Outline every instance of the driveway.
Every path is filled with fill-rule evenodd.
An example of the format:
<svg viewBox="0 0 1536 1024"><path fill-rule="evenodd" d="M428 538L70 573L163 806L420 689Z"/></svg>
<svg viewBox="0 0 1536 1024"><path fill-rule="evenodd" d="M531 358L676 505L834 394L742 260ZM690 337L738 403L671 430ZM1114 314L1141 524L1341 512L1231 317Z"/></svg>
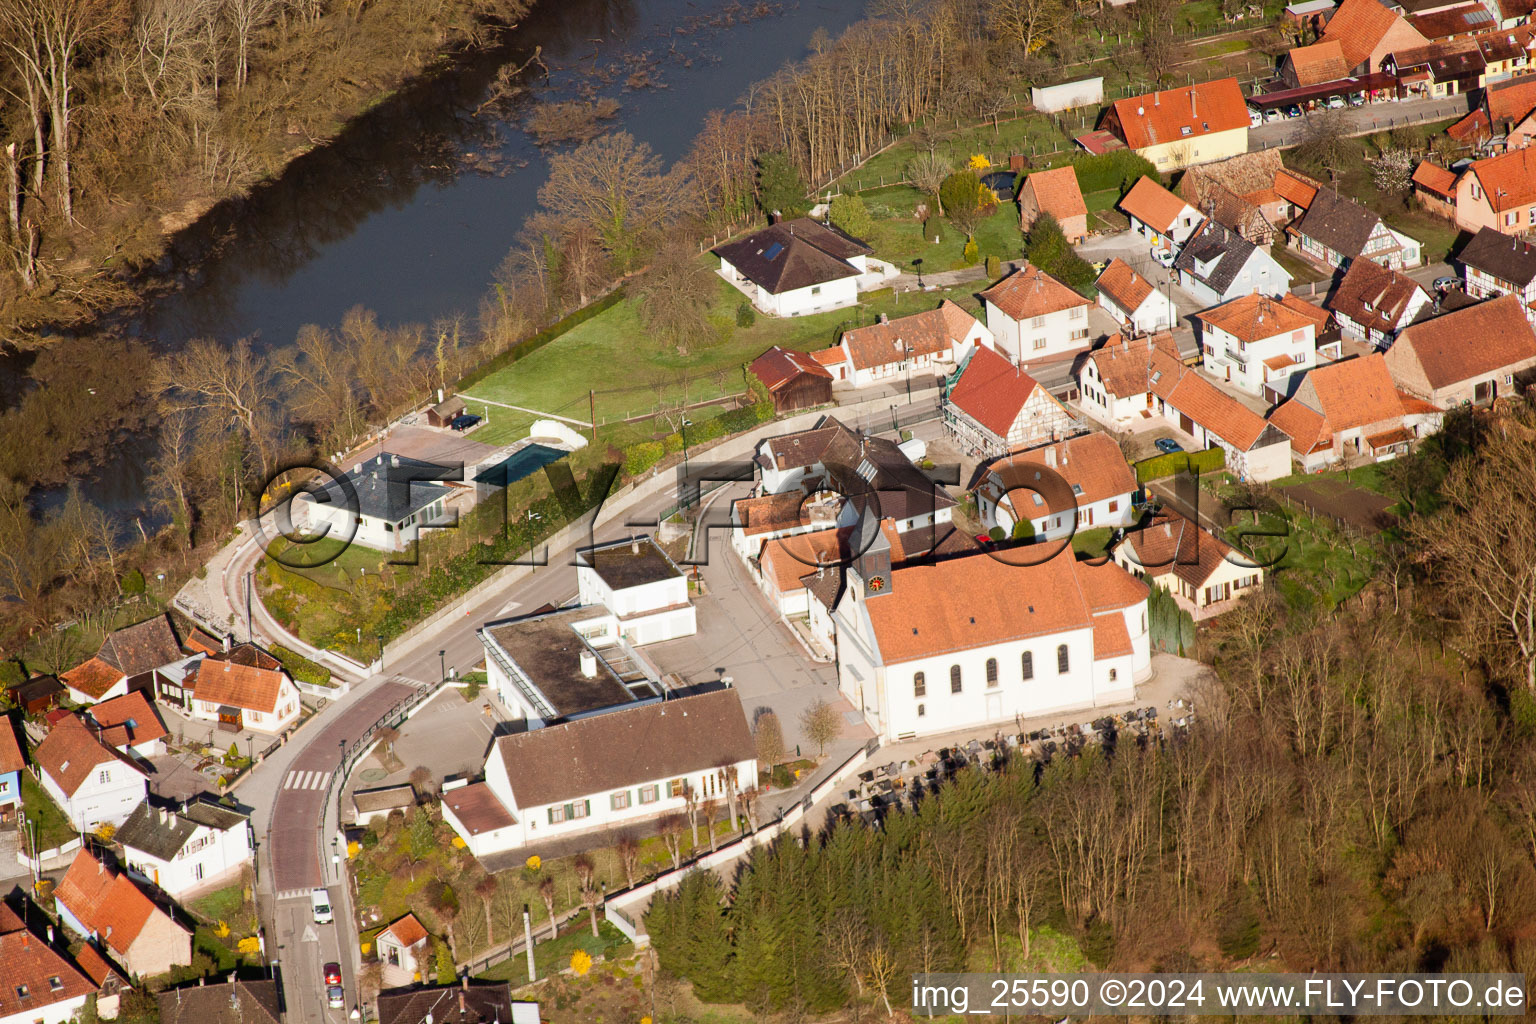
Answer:
<svg viewBox="0 0 1536 1024"><path fill-rule="evenodd" d="M1464 115L1470 110L1468 96L1460 95L1455 97L1368 104L1361 107L1348 107L1341 111L1350 135L1361 135L1407 125L1436 121ZM1249 151L1297 145L1304 137L1308 120L1322 111L1311 111L1299 118L1282 120L1249 129Z"/></svg>

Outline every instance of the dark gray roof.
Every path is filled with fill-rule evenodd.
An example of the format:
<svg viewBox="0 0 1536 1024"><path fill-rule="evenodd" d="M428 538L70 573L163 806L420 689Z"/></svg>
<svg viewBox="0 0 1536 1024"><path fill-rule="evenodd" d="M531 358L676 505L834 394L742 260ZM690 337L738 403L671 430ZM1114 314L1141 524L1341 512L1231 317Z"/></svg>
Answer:
<svg viewBox="0 0 1536 1024"><path fill-rule="evenodd" d="M446 475L450 468L402 456L384 453L374 457L345 475L355 491L358 514L394 523L399 522L449 494L449 489L441 484L426 481ZM330 486L313 495L314 500L346 507L349 501L347 490L338 482L333 482Z"/></svg>
<svg viewBox="0 0 1536 1024"><path fill-rule="evenodd" d="M1328 188L1319 188L1311 204L1296 226L1298 233L1313 239L1336 252L1352 258L1361 255L1369 238L1381 222L1379 215Z"/></svg>
<svg viewBox="0 0 1536 1024"><path fill-rule="evenodd" d="M506 983L490 984L477 983L468 985L408 989L381 992L376 999L379 1024L424 1024L429 1015L434 1024L511 1024L513 1017L510 985Z"/></svg>
<svg viewBox="0 0 1536 1024"><path fill-rule="evenodd" d="M1486 227L1479 230L1456 257L1464 266L1471 267L1523 289L1536 280L1536 246Z"/></svg>
<svg viewBox="0 0 1536 1024"><path fill-rule="evenodd" d="M879 518L907 519L958 504L945 488L934 483L903 454L893 440L855 432L830 415L810 430L768 439L768 454L779 469L809 466L819 463L825 468L827 480L822 482L848 500L862 514L867 510L878 513Z"/></svg>
<svg viewBox="0 0 1536 1024"><path fill-rule="evenodd" d="M1219 294L1225 294L1257 247L1234 231L1211 219L1207 219L1200 229L1188 241L1175 259L1175 269L1186 273L1209 286ZM1198 268L1198 264L1207 264L1216 261L1203 276Z"/></svg>
<svg viewBox="0 0 1536 1024"><path fill-rule="evenodd" d="M1423 289L1411 278L1367 259L1357 259L1350 262L1349 267L1332 296L1325 302L1328 309L1369 329L1385 332L1396 331L1409 302Z"/></svg>
<svg viewBox="0 0 1536 1024"><path fill-rule="evenodd" d="M247 817L233 810L204 802L190 803L182 812L152 807L147 800L140 803L116 832L114 838L121 845L147 854L160 860L172 860L201 825L221 832L245 824Z"/></svg>
<svg viewBox="0 0 1536 1024"><path fill-rule="evenodd" d="M132 677L180 661L185 658L167 615L161 614L145 621L113 631L102 643L97 656L127 676Z"/></svg>
<svg viewBox="0 0 1536 1024"><path fill-rule="evenodd" d="M577 633L575 625L607 614L601 609L582 607L488 624L479 632L491 639L516 665L538 691L538 695L558 717L562 718L634 703L637 698L603 657L596 656L596 674L590 678L581 671L581 654L593 650Z"/></svg>
<svg viewBox="0 0 1536 1024"><path fill-rule="evenodd" d="M591 567L602 580L615 590L638 586L682 576L682 571L648 536L581 552L581 562Z"/></svg>
<svg viewBox="0 0 1536 1024"><path fill-rule="evenodd" d="M712 252L754 283L775 294L859 275L859 270L847 261L852 257L872 253L869 247L836 229L806 218L799 218L766 227L742 239L718 247Z"/></svg>
<svg viewBox="0 0 1536 1024"><path fill-rule="evenodd" d="M281 1001L276 981L267 980L247 981L237 980L218 984L199 985L167 990L156 995L161 1024L281 1024Z"/></svg>

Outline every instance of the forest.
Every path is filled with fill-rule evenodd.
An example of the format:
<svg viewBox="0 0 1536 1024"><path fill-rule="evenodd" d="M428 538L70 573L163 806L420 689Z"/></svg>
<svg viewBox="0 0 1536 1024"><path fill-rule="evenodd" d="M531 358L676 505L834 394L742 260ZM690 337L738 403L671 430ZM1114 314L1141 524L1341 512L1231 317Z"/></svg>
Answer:
<svg viewBox="0 0 1536 1024"><path fill-rule="evenodd" d="M1536 668L1536 409L1517 398L1492 413L1460 416L1418 453L1387 465L1403 516L1376 539L1380 569L1370 585L1338 611L1288 604L1271 587L1203 633L1199 654L1215 674L1193 697L1200 712L1187 733L1149 744L1111 743L1042 764L1016 757L994 772L970 769L875 829L856 824L779 842L758 852L730 880L696 872L672 895L656 900L646 920L665 970L685 980L704 1001L743 1003L758 1011L887 1013L906 1004L906 977L920 971L1265 969L1303 971L1536 971Z"/></svg>

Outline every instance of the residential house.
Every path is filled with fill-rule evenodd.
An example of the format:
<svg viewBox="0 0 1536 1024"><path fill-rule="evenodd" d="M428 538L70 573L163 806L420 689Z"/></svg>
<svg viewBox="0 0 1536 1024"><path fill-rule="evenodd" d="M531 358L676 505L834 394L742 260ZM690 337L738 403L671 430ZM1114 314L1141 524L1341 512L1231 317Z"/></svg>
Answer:
<svg viewBox="0 0 1536 1024"><path fill-rule="evenodd" d="M729 802L736 793L757 786L757 751L736 689L726 688L636 706L497 738L486 761L484 781L444 790L443 816L477 856L620 825L632 824L684 809L690 800Z"/></svg>
<svg viewBox="0 0 1536 1024"><path fill-rule="evenodd" d="M661 699L664 687L620 630L617 616L606 607L580 606L487 623L477 633L486 652L488 682L504 705L531 730L553 723L598 715Z"/></svg>
<svg viewBox="0 0 1536 1024"><path fill-rule="evenodd" d="M1386 72L1396 76L1401 90L1410 98L1442 98L1471 92L1479 88L1487 69L1487 60L1476 39L1437 40L1425 45L1394 51L1384 62Z"/></svg>
<svg viewBox="0 0 1536 1024"><path fill-rule="evenodd" d="M1163 513L1128 531L1111 553L1115 562L1131 574L1167 591L1181 609L1191 614L1196 622L1224 613L1263 583L1265 569L1250 562L1224 541L1174 512Z"/></svg>
<svg viewBox="0 0 1536 1024"><path fill-rule="evenodd" d="M374 940L381 969L383 987L389 988L408 986L425 978L431 955L430 934L414 914L408 913L378 932Z"/></svg>
<svg viewBox="0 0 1536 1024"><path fill-rule="evenodd" d="M7 697L12 706L19 708L27 715L41 715L58 706L61 700L68 692L65 686L54 675L36 675L21 683L11 685L7 687Z"/></svg>
<svg viewBox="0 0 1536 1024"><path fill-rule="evenodd" d="M1290 229L1295 248L1312 259L1330 268L1345 268L1352 259L1364 257L1395 270L1417 267L1421 264L1421 243L1387 226L1375 212L1329 188L1319 188L1311 204Z"/></svg>
<svg viewBox="0 0 1536 1024"><path fill-rule="evenodd" d="M1110 314L1120 326L1136 335L1171 329L1177 321L1177 309L1171 297L1166 293L1157 289L1123 260L1116 256L1101 274L1097 282L1098 304Z"/></svg>
<svg viewBox="0 0 1536 1024"><path fill-rule="evenodd" d="M97 988L95 1003L96 1017L102 1020L114 1020L118 1017L123 992L132 990L132 983L91 943L83 943L75 954L76 964Z"/></svg>
<svg viewBox="0 0 1536 1024"><path fill-rule="evenodd" d="M0 904L0 1024L64 1024L85 1017L87 1004L98 988L68 955L55 944L52 926L48 926L46 938L33 932L25 922L36 913L24 896L18 896L21 914L8 903Z"/></svg>
<svg viewBox="0 0 1536 1024"><path fill-rule="evenodd" d="M1518 298L1528 319L1536 320L1536 246L1488 228L1482 228L1467 242L1457 257L1463 268L1466 294L1478 299L1501 295L1513 295Z"/></svg>
<svg viewBox="0 0 1536 1024"><path fill-rule="evenodd" d="M1286 400L1270 412L1270 422L1289 437L1293 458L1305 472L1318 471L1353 459L1388 459L1406 451L1417 438L1439 430L1440 416L1432 406L1397 391L1382 353L1374 353L1321 366L1307 373Z"/></svg>
<svg viewBox="0 0 1536 1024"><path fill-rule="evenodd" d="M149 758L165 753L165 740L168 732L154 705L143 691L135 691L97 703L88 710L87 714L96 727L98 738L107 745L136 757Z"/></svg>
<svg viewBox="0 0 1536 1024"><path fill-rule="evenodd" d="M1033 546L893 568L882 537L875 536L846 571L848 591L835 609L839 687L882 742L1017 722L1021 718L1128 701L1151 671L1146 608L1147 588L1117 566L1076 561L1070 545L1061 545L1050 557L1041 558Z"/></svg>
<svg viewBox="0 0 1536 1024"><path fill-rule="evenodd" d="M1269 149L1234 157L1188 170L1178 182L1178 195L1206 216L1258 246L1264 247L1273 243L1277 227L1287 223L1310 204L1317 187L1316 181L1283 166L1279 150Z"/></svg>
<svg viewBox="0 0 1536 1024"><path fill-rule="evenodd" d="M1027 263L980 294L985 306L987 328L993 333L995 348L1011 361L1021 364L1081 349L1089 344L1088 312L1090 301L1042 270Z"/></svg>
<svg viewBox="0 0 1536 1024"><path fill-rule="evenodd" d="M1488 402L1503 394L1515 393L1517 380L1536 364L1536 338L1521 300L1513 295L1504 295L1415 324L1403 330L1386 354L1386 365L1398 388L1443 410L1464 404Z"/></svg>
<svg viewBox="0 0 1536 1024"><path fill-rule="evenodd" d="M70 698L80 705L88 705L135 690L154 689L156 672L186 661L167 615L162 614L136 624L109 633L93 657L62 674L60 678L68 690Z"/></svg>
<svg viewBox="0 0 1536 1024"><path fill-rule="evenodd" d="M976 345L992 347L994 343L992 332L973 316L946 298L937 308L894 319L881 315L878 323L844 332L837 346L815 355L839 381L849 381L856 389L889 381L899 382L915 373L947 372L948 368L964 360Z"/></svg>
<svg viewBox="0 0 1536 1024"><path fill-rule="evenodd" d="M806 508L800 512L780 509L780 522L791 518L801 524L850 526L863 518L893 519L899 533L950 523L956 500L912 463L895 442L852 430L829 415L811 429L764 439L758 446L759 496L792 494L795 507L804 502ZM758 544L772 538L757 532ZM819 505L825 510L812 515L812 506Z"/></svg>
<svg viewBox="0 0 1536 1024"><path fill-rule="evenodd" d="M1381 349L1388 347L1398 332L1419 317L1433 311L1433 304L1429 295L1417 282L1403 274L1370 260L1354 260L1326 304L1346 337L1367 342Z"/></svg>
<svg viewBox="0 0 1536 1024"><path fill-rule="evenodd" d="M1138 489L1137 480L1114 438L1104 432L1092 432L1007 455L983 467L974 493L978 515L985 530L999 529L1015 539L1057 540L1087 528L1128 526L1135 521L1134 497ZM1018 522L1027 520L1029 528L1019 529Z"/></svg>
<svg viewBox="0 0 1536 1024"><path fill-rule="evenodd" d="M70 715L62 719L33 750L33 759L41 785L65 813L76 830L89 833L104 824L120 825L147 794L146 773L129 758L104 745L87 725L77 717Z"/></svg>
<svg viewBox="0 0 1536 1024"><path fill-rule="evenodd" d="M941 405L947 431L967 450L993 457L1023 445L1061 436L1072 428L1071 413L1029 374L990 349L977 348L959 373L956 382L948 388Z"/></svg>
<svg viewBox="0 0 1536 1024"><path fill-rule="evenodd" d="M1429 41L1400 14L1393 12L1375 0L1343 0L1329 22L1320 42L1338 42L1350 74L1361 75L1380 70L1386 57L1394 51L1425 45Z"/></svg>
<svg viewBox="0 0 1536 1024"><path fill-rule="evenodd" d="M194 985L162 990L154 996L158 1004L160 1024L283 1024L282 1003L277 982L273 980L243 980L232 975L224 981L201 979Z"/></svg>
<svg viewBox="0 0 1536 1024"><path fill-rule="evenodd" d="M1528 147L1472 162L1460 176L1456 185L1455 218L1458 228L1474 233L1486 227L1508 235L1521 235L1536 227L1536 147Z"/></svg>
<svg viewBox="0 0 1536 1024"><path fill-rule="evenodd" d="M1178 254L1173 264L1180 285L1203 307L1214 306L1249 293L1281 294L1290 290L1291 276L1268 252L1213 219L1207 219Z"/></svg>
<svg viewBox="0 0 1536 1024"><path fill-rule="evenodd" d="M1431 212L1451 220L1455 219L1455 206L1458 175L1425 159L1417 165L1411 179L1413 195L1419 204Z"/></svg>
<svg viewBox="0 0 1536 1024"><path fill-rule="evenodd" d="M774 346L755 359L747 368L767 388L777 413L783 414L832 403L833 375L820 361L807 354Z"/></svg>
<svg viewBox="0 0 1536 1024"><path fill-rule="evenodd" d="M1338 39L1293 48L1282 58L1279 75L1287 88L1294 89L1331 83L1350 76L1350 67L1345 57L1343 48Z"/></svg>
<svg viewBox="0 0 1536 1024"><path fill-rule="evenodd" d="M439 481L462 479L462 468L435 464L383 451L348 471L343 477L311 493L298 496L304 528L311 533L381 551L402 552L419 538L422 530L452 522L443 510L452 490Z"/></svg>
<svg viewBox="0 0 1536 1024"><path fill-rule="evenodd" d="M1017 196L1020 213L1020 226L1022 231L1028 232L1040 215L1048 213L1053 216L1060 226L1067 241L1072 244L1079 242L1087 233L1087 210L1075 171L1070 164L1058 168L1030 173L1020 187Z"/></svg>
<svg viewBox="0 0 1536 1024"><path fill-rule="evenodd" d="M1498 19L1483 3L1473 0L1435 10L1408 14L1406 19L1411 26L1432 43L1447 41L1462 41L1496 28Z"/></svg>
<svg viewBox="0 0 1536 1024"><path fill-rule="evenodd" d="M80 849L55 891L55 906L65 926L88 939L99 941L129 973L145 979L191 963L193 934L160 908L128 877L105 864L89 849Z"/></svg>
<svg viewBox="0 0 1536 1024"><path fill-rule="evenodd" d="M1296 308L1310 305L1288 293L1276 300L1254 292L1195 315L1201 326L1201 347L1207 372L1252 394L1261 395L1266 384L1316 366L1316 324L1327 319L1327 314L1313 306L1309 312Z"/></svg>
<svg viewBox="0 0 1536 1024"><path fill-rule="evenodd" d="M281 733L298 720L301 710L299 690L286 671L240 663L230 658L212 656L201 660L190 680L192 697L189 713L193 719L216 722L222 728L236 733L242 729L272 735Z"/></svg>
<svg viewBox="0 0 1536 1024"><path fill-rule="evenodd" d="M1115 335L1083 357L1075 367L1075 377L1079 391L1078 404L1089 416L1103 424L1123 430L1145 411L1149 413L1155 408L1156 398L1149 389L1149 379L1155 373L1170 374L1177 373L1183 362L1171 332L1160 333L1137 339Z"/></svg>
<svg viewBox="0 0 1536 1024"><path fill-rule="evenodd" d="M509 983L472 983L466 978L460 985L416 988L404 991L382 991L377 998L378 1024L541 1024L539 1003L529 1001L512 1002L511 987Z"/></svg>
<svg viewBox="0 0 1536 1024"><path fill-rule="evenodd" d="M1129 219L1132 231L1146 240L1153 251L1172 255L1194 232L1204 218L1197 207L1162 186L1151 175L1139 178L1118 205Z"/></svg>
<svg viewBox="0 0 1536 1024"><path fill-rule="evenodd" d="M1445 130L1446 134L1467 147L1481 147L1497 136L1505 136L1505 149L1517 149L1529 144L1532 135L1527 131L1518 131L1536 110L1536 77L1523 76L1510 80L1488 84L1473 111Z"/></svg>
<svg viewBox="0 0 1536 1024"><path fill-rule="evenodd" d="M773 539L762 545L760 557L750 558L747 566L754 569L758 584L769 604L782 617L809 616L809 599L805 578L812 576L821 568L839 567L846 562L851 528L825 529Z"/></svg>
<svg viewBox="0 0 1536 1024"><path fill-rule="evenodd" d="M1243 95L1236 78L1225 78L1115 101L1101 126L1164 172L1231 157L1248 151L1249 116Z"/></svg>
<svg viewBox="0 0 1536 1024"><path fill-rule="evenodd" d="M742 293L762 312L778 316L795 316L854 305L863 282L882 280L887 266L871 258L871 248L831 226L804 217L778 222L711 250L720 260L719 274Z"/></svg>
<svg viewBox="0 0 1536 1024"><path fill-rule="evenodd" d="M26 763L16 736L14 725L8 717L0 725L0 821L11 822L22 805L20 773L25 769Z"/></svg>
<svg viewBox="0 0 1536 1024"><path fill-rule="evenodd" d="M154 885L177 900L238 881L242 871L253 863L253 841L249 817L230 808L202 800L187 803L178 809L152 806L147 800L139 805L115 833L114 840L121 846L126 869L131 876Z"/></svg>
<svg viewBox="0 0 1536 1024"><path fill-rule="evenodd" d="M584 606L602 606L616 617L618 630L628 644L638 646L694 635L697 631L696 612L690 601L687 576L649 536L636 536L629 539L577 552L577 572L579 603Z"/></svg>

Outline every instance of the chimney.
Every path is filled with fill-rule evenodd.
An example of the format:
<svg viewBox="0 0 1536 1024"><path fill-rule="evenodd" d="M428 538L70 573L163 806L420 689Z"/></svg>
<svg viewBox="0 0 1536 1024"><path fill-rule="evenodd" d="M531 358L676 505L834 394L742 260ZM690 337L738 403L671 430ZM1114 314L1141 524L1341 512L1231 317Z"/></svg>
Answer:
<svg viewBox="0 0 1536 1024"><path fill-rule="evenodd" d="M886 324L890 321L887 313L881 312L878 316L878 322L881 324Z"/></svg>
<svg viewBox="0 0 1536 1024"><path fill-rule="evenodd" d="M393 467L398 467L399 463L398 455L394 454L390 454L390 465Z"/></svg>
<svg viewBox="0 0 1536 1024"><path fill-rule="evenodd" d="M597 674L596 656L592 651L584 649L580 652L580 667L582 675L587 678L595 678Z"/></svg>
<svg viewBox="0 0 1536 1024"><path fill-rule="evenodd" d="M640 554L639 537L631 537L631 554L636 555Z"/></svg>
<svg viewBox="0 0 1536 1024"><path fill-rule="evenodd" d="M53 925L49 924L46 930L48 943L50 946L54 943L55 935Z"/></svg>
<svg viewBox="0 0 1536 1024"><path fill-rule="evenodd" d="M469 986L468 987L469 977L467 973L461 978L461 983L463 990L467 991Z"/></svg>
<svg viewBox="0 0 1536 1024"><path fill-rule="evenodd" d="M223 638L222 647L224 653L228 654L231 649L231 640L230 635L226 634Z"/></svg>
<svg viewBox="0 0 1536 1024"><path fill-rule="evenodd" d="M1068 445L1063 445L1061 449L1060 463L1064 469L1068 464Z"/></svg>
<svg viewBox="0 0 1536 1024"><path fill-rule="evenodd" d="M204 987L206 982L206 976L199 976L198 983L199 987Z"/></svg>
<svg viewBox="0 0 1536 1024"><path fill-rule="evenodd" d="M1197 102L1197 90L1191 85L1190 92L1191 112L1192 118L1196 116Z"/></svg>

